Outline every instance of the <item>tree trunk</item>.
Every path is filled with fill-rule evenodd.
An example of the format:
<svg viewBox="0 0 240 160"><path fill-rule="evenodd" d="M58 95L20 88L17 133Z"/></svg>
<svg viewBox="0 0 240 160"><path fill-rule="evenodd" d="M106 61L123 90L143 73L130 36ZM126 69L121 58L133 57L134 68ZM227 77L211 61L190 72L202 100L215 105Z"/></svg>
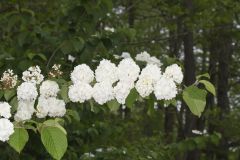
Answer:
<svg viewBox="0 0 240 160"><path fill-rule="evenodd" d="M229 76L229 70L230 58L232 54L232 43L231 34L223 29L218 32L219 36L218 43L219 43L218 48L218 69L217 76L218 74L217 93L217 105L221 110L219 117L220 121L224 119L224 116L230 111L228 94L229 88L228 82ZM226 152L227 154L228 149L227 144L227 140L225 136L223 135L222 139L220 142L221 151L217 155L217 159L221 160L225 160L228 158ZM222 133L225 133L222 131L224 130L220 131Z"/></svg>
<svg viewBox="0 0 240 160"><path fill-rule="evenodd" d="M183 38L184 50L184 83L187 87L188 86L194 83L196 79L195 78L195 60L193 50L193 44L194 46L193 39L193 35L192 28L191 30L187 23L185 23L184 26L184 34ZM183 105L186 111L186 119L184 131L185 135L185 137L192 137L193 135L192 130L197 128L196 127L197 117L192 114L186 104L184 102L184 105ZM186 8L188 17L188 19L193 10L193 1L191 0L185 0L184 3L184 7ZM196 150L194 150L187 153L186 158L188 160L198 160L199 158L199 152Z"/></svg>
<svg viewBox="0 0 240 160"><path fill-rule="evenodd" d="M165 118L164 122L165 134L167 144L172 142L174 137L173 136L174 126L175 124L177 111L176 106L170 105L165 109ZM170 36L169 43L169 56L173 58L175 57L179 57L179 50L180 42L178 36L179 27L179 23L177 21L176 28L178 29L174 30L171 30L171 28L169 34L170 32L169 38Z"/></svg>

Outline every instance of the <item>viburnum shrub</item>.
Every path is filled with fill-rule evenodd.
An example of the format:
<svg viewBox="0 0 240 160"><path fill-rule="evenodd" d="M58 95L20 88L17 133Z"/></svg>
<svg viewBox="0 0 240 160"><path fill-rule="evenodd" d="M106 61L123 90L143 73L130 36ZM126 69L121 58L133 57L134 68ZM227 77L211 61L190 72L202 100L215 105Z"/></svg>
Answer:
<svg viewBox="0 0 240 160"><path fill-rule="evenodd" d="M22 73L22 80L18 82L18 76L14 74L12 70L5 71L1 79L1 98L4 97L5 101L0 103L0 141L9 143L16 151L20 153L29 139L27 130L32 129L41 136L41 140L46 149L54 159L61 159L67 149L67 132L63 127L61 122L71 109L71 103L86 103L88 100L91 104L106 105L111 111L114 106L125 105L130 108L135 101L153 98L156 103L167 103L176 104L176 97L178 93L182 93L183 99L189 107L193 114L200 116L204 109L206 102L206 98L207 90L215 95L215 90L213 85L208 80L210 75L206 74L198 76L196 81L193 85L183 88L181 84L183 80L183 73L181 68L178 64L173 64L164 68L160 62L156 57L151 57L147 52L143 52L135 57L136 61L129 57L122 58L118 65L117 65L106 59L102 59L94 72L87 64L80 64L74 67L70 75L71 82L64 81L64 87L60 87L56 79L62 75L61 66L56 64L51 68L46 79L42 74L39 66L33 66ZM137 62L146 62L145 64L141 63L141 69ZM65 105L69 103L67 110ZM201 89L204 85L206 89Z"/></svg>

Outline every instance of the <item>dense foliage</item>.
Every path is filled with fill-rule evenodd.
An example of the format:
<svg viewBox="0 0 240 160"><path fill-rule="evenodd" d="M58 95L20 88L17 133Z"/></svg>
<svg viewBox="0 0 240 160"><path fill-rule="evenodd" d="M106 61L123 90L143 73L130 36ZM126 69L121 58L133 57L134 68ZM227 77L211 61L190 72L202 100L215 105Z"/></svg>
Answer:
<svg viewBox="0 0 240 160"><path fill-rule="evenodd" d="M51 155L46 152L55 152L58 160L67 146L63 159L101 159L105 160L120 159L128 160L163 159L239 159L240 154L239 117L239 55L239 2L234 0L173 1L161 0L124 0L120 1L102 0L62 0L56 1L38 0L1 0L0 5L0 73L12 68L20 78L23 72L31 66L39 65L44 75L58 83L61 89L59 95L71 108L63 119L49 120L45 119L38 123L48 126L57 125L61 131L47 127L43 129L34 121L26 123L24 128L20 127L15 130L14 138L8 142L10 147L0 141L1 159L51 159ZM86 62L94 71L102 59L108 59L118 65L119 59L128 52L132 58L144 50L161 60L163 69L174 63L181 65L184 72L184 84L175 101L158 101L157 106L151 96L144 100L134 93L129 95L126 107L119 104L114 101L105 105L99 105L91 101L83 103L70 103L67 95L70 79L70 74L74 67ZM8 90L2 88L0 92L1 101L8 101L13 108L14 113L17 109L17 103L16 88ZM58 77L50 77L53 64L61 64L62 75ZM53 141L56 147L48 146L49 141ZM67 137L62 130L61 125L67 130ZM56 135L56 131L58 136L48 139L49 135ZM66 147L66 137L69 141ZM216 86L215 90L212 84Z"/></svg>

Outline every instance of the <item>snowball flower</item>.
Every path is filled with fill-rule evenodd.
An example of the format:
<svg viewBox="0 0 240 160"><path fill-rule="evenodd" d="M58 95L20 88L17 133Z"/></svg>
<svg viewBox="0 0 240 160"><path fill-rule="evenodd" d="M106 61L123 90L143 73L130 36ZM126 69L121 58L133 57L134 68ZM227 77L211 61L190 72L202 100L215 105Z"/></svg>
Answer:
<svg viewBox="0 0 240 160"><path fill-rule="evenodd" d="M171 99L176 97L177 92L177 88L173 80L165 77L163 75L160 80L156 83L154 90L154 93L158 101L159 100L163 100L161 99L167 100L171 100Z"/></svg>
<svg viewBox="0 0 240 160"><path fill-rule="evenodd" d="M11 106L6 102L0 102L0 116L1 116L5 118L10 118L11 116Z"/></svg>
<svg viewBox="0 0 240 160"><path fill-rule="evenodd" d="M150 54L145 51L141 52L141 53L136 55L135 59L138 61L142 61L147 62L150 58Z"/></svg>
<svg viewBox="0 0 240 160"><path fill-rule="evenodd" d="M40 96L38 99L38 103L36 109L36 116L39 118L45 118L47 116L49 109L49 100L53 98L52 97L48 98L43 97L45 96Z"/></svg>
<svg viewBox="0 0 240 160"><path fill-rule="evenodd" d="M96 81L98 82L102 82L107 81L111 83L111 84L117 81L118 80L117 69L116 65L113 63L112 63L108 60L103 59L100 63L96 70L95 71Z"/></svg>
<svg viewBox="0 0 240 160"><path fill-rule="evenodd" d="M155 83L160 79L162 75L161 74L161 69L156 65L152 64L148 64L141 72L140 77L139 75L139 79L148 77L150 77L148 78L153 80L153 83Z"/></svg>
<svg viewBox="0 0 240 160"><path fill-rule="evenodd" d="M14 119L19 122L21 121L30 120L32 116L35 111L34 106L35 101L26 101L20 100L22 101L18 101L18 106L16 114L14 115Z"/></svg>
<svg viewBox="0 0 240 160"><path fill-rule="evenodd" d="M159 67L157 65L149 64L142 70L140 75L135 87L139 94L143 97L149 96L152 92L156 83L161 77L161 71Z"/></svg>
<svg viewBox="0 0 240 160"><path fill-rule="evenodd" d="M74 68L74 69L71 74L71 79L74 84L79 83L77 82L91 83L93 81L94 77L94 73L90 68L89 66L85 64L80 64L82 65L79 65L75 67Z"/></svg>
<svg viewBox="0 0 240 160"><path fill-rule="evenodd" d="M178 84L179 84L181 83L183 79L183 75L182 70L177 64L173 64L173 65L168 66L165 71L163 75L164 76L168 78L174 79L172 80L174 81Z"/></svg>
<svg viewBox="0 0 240 160"><path fill-rule="evenodd" d="M114 99L113 90L113 89L112 85L108 82L99 82L101 83L96 83L93 88L93 97L96 102L101 105L113 99Z"/></svg>
<svg viewBox="0 0 240 160"><path fill-rule="evenodd" d="M65 105L66 105L64 101L62 100L60 100L54 97L47 98L43 97L39 97L38 101L37 110L36 116L39 118L45 118L48 114L51 117L61 117L65 115L66 111Z"/></svg>
<svg viewBox="0 0 240 160"><path fill-rule="evenodd" d="M125 104L125 101L131 90L134 86L134 85L135 84L131 83L118 82L116 86L114 87L113 92L114 90L114 95L117 101L121 104Z"/></svg>
<svg viewBox="0 0 240 160"><path fill-rule="evenodd" d="M58 92L59 92L60 88L59 90L59 85L54 81L47 80L43 82L40 87L40 94L43 96L47 98L50 97L56 97Z"/></svg>
<svg viewBox="0 0 240 160"><path fill-rule="evenodd" d="M162 64L160 60L154 56L150 57L147 61L146 60L147 64L155 64L160 67Z"/></svg>
<svg viewBox="0 0 240 160"><path fill-rule="evenodd" d="M65 115L66 111L65 105L66 105L64 101L63 100L55 99L57 98L52 98L50 102L49 109L49 113L47 114L51 117L63 117Z"/></svg>
<svg viewBox="0 0 240 160"><path fill-rule="evenodd" d="M23 82L19 87L18 85L17 92L17 96L18 100L22 100L31 101L36 99L38 95L37 89L35 84L34 84L30 82Z"/></svg>
<svg viewBox="0 0 240 160"><path fill-rule="evenodd" d="M130 58L125 58L127 59L124 59L119 63L118 68L118 76L120 81L123 81L127 83L133 83L138 77L140 70L139 66Z"/></svg>
<svg viewBox="0 0 240 160"><path fill-rule="evenodd" d="M124 58L131 58L131 57L130 53L126 52L122 52L121 57Z"/></svg>
<svg viewBox="0 0 240 160"><path fill-rule="evenodd" d="M29 68L27 68L29 69L23 72L23 76L22 77L23 81L27 82L36 83L34 84L39 84L43 81L44 77L41 73L41 70L39 66L33 66Z"/></svg>
<svg viewBox="0 0 240 160"><path fill-rule="evenodd" d="M70 86L69 89L68 95L71 101L74 102L78 102L82 103L87 100L91 99L93 90L91 86L89 84L81 82L79 82L75 84Z"/></svg>
<svg viewBox="0 0 240 160"><path fill-rule="evenodd" d="M135 87L139 94L143 97L149 96L152 92L154 88L153 85L153 79L150 78L146 76L143 77L137 81L137 82Z"/></svg>
<svg viewBox="0 0 240 160"><path fill-rule="evenodd" d="M141 52L141 53L136 55L135 59L138 61L148 62L146 63L148 64L154 64L160 67L162 64L159 59L158 59L154 56L150 56L150 54L145 51Z"/></svg>
<svg viewBox="0 0 240 160"><path fill-rule="evenodd" d="M0 120L0 141L4 142L9 140L9 138L14 132L14 127L13 123L11 123L8 119L2 118Z"/></svg>

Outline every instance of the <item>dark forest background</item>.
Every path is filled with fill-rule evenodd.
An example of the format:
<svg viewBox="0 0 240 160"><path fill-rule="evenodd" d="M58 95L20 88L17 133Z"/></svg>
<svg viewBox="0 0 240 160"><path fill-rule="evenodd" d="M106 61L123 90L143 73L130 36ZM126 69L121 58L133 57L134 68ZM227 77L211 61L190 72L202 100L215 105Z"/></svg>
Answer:
<svg viewBox="0 0 240 160"><path fill-rule="evenodd" d="M240 160L240 13L240 2L236 0L112 0L0 0L0 73L9 68L13 69L20 76L25 69L32 65L39 64L45 74L54 63L62 64L65 77L69 79L69 73L78 63L86 63L94 68L103 57L114 61L114 55L120 55L124 52L129 52L133 57L144 50L157 57L165 64L176 62L182 65L184 72L184 85L188 86L194 83L198 74L209 73L211 77L211 82L215 85L217 93L216 97L210 94L207 98L207 104L204 112L200 118L193 115L179 97L178 107L171 105L167 107L159 105L157 109L147 109L145 103L137 104L133 109L120 109L112 115L101 110L87 111L79 111L80 121L75 120L67 126L69 145L68 150L63 159L100 160L185 160ZM0 142L0 149L1 159L33 159L37 160L44 159L50 159L36 135L30 134L30 140L20 156L11 148ZM69 55L76 58L74 62L68 60ZM114 27L114 32L106 30Z"/></svg>

